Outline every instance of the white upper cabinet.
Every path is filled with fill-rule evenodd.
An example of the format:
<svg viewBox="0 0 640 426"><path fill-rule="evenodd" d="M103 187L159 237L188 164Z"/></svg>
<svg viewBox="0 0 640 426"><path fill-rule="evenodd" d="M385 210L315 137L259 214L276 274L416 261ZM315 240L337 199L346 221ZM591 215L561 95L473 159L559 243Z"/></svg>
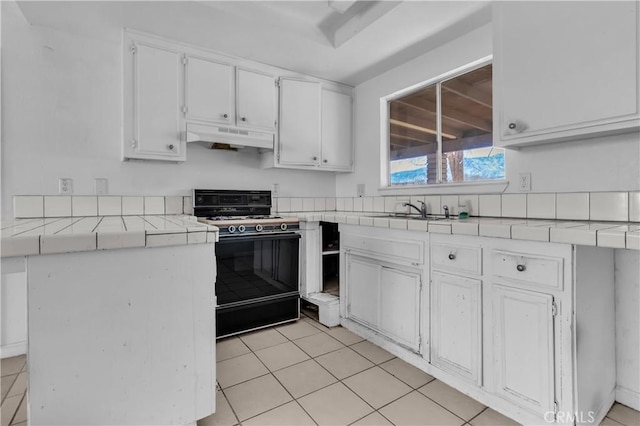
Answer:
<svg viewBox="0 0 640 426"><path fill-rule="evenodd" d="M321 134L321 142L322 150L321 155L323 167L331 168L339 170L351 170L353 165L352 160L352 103L351 96L345 94L323 89L322 92L322 102L321 121L322 125Z"/></svg>
<svg viewBox="0 0 640 426"><path fill-rule="evenodd" d="M260 129L270 131L275 131L276 127L276 80L274 76L240 68L237 68L236 76L237 104L236 122L239 127L244 127Z"/></svg>
<svg viewBox="0 0 640 426"><path fill-rule="evenodd" d="M225 63L218 62L208 59L186 55L185 60L185 118L189 121L201 121L228 124L233 124L235 120L233 66Z"/></svg>
<svg viewBox="0 0 640 426"><path fill-rule="evenodd" d="M513 147L633 131L640 129L639 94L639 66L640 44L638 36L639 2L495 2L493 6L494 44L494 146Z"/></svg>
<svg viewBox="0 0 640 426"><path fill-rule="evenodd" d="M280 112L279 135L279 158L280 164L310 165L319 165L320 149L320 83L286 78L281 78L280 83Z"/></svg>
<svg viewBox="0 0 640 426"><path fill-rule="evenodd" d="M124 84L125 90L123 159L140 159L182 161L186 159L185 143L180 139L181 113L183 93L183 68L182 55L178 52L164 47L142 42L131 42L125 44L125 65Z"/></svg>

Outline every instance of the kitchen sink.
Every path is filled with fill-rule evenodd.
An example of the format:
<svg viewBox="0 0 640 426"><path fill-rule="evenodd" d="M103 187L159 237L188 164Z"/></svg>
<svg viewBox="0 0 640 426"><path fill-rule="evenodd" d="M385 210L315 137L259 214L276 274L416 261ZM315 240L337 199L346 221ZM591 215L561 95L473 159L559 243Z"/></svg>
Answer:
<svg viewBox="0 0 640 426"><path fill-rule="evenodd" d="M392 218L403 219L417 220L438 221L447 221L458 220L457 217L451 217L448 219L442 216L432 215L428 215L424 218L418 215L409 214L403 213L391 213L387 214L381 214L368 216L371 217Z"/></svg>

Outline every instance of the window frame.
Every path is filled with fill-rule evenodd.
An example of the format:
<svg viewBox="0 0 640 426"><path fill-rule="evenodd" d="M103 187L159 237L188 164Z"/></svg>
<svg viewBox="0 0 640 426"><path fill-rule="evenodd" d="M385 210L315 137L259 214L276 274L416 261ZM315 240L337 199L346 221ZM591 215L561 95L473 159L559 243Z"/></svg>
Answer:
<svg viewBox="0 0 640 426"><path fill-rule="evenodd" d="M491 179L469 182L442 182L442 176L438 173L438 183L405 185L401 186L391 186L390 177L390 145L389 106L390 102L414 93L427 87L435 85L438 99L441 100L441 84L456 77L493 63L493 55L489 55L427 80L392 93L380 98L380 159L380 191L408 194L415 190L425 193L425 191L434 193L441 192L445 189L451 189L457 192L492 192L496 190L502 193L508 184L505 170L505 179ZM439 101L436 106L437 139L438 153L442 153L441 116L441 102ZM442 156L437 154L438 170L442 170Z"/></svg>

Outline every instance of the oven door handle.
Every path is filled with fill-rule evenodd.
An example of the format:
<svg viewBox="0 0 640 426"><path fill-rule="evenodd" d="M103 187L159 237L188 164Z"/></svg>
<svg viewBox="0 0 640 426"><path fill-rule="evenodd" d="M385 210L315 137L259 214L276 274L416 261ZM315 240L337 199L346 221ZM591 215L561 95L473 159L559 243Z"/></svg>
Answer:
<svg viewBox="0 0 640 426"><path fill-rule="evenodd" d="M278 233L276 234L245 235L237 235L220 237L218 242L215 244L235 243L239 242L254 241L279 240L300 239L302 235L295 233Z"/></svg>

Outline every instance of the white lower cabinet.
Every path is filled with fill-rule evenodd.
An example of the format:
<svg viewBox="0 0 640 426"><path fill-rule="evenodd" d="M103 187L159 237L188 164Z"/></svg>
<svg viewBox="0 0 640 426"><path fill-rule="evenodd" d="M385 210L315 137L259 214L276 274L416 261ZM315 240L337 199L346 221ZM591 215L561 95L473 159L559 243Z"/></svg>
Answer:
<svg viewBox="0 0 640 426"><path fill-rule="evenodd" d="M482 281L441 272L432 272L431 281L432 298L431 313L431 360L432 364L450 373L466 379L478 386L482 385L482 319L481 296Z"/></svg>
<svg viewBox="0 0 640 426"><path fill-rule="evenodd" d="M340 309L343 325L446 383L522 424L599 424L614 402L616 382L613 249L468 236L423 233L399 230L341 225L342 294L348 295Z"/></svg>
<svg viewBox="0 0 640 426"><path fill-rule="evenodd" d="M502 397L543 416L547 413L555 411L554 366L555 362L554 335L553 296L546 294L499 285L493 287L493 344L494 360L493 371L496 382L496 393Z"/></svg>
<svg viewBox="0 0 640 426"><path fill-rule="evenodd" d="M389 266L382 266L380 272L380 331L397 342L416 351L419 351L420 337L419 321L420 305L420 295L422 283L422 277L419 272L409 271Z"/></svg>
<svg viewBox="0 0 640 426"><path fill-rule="evenodd" d="M418 238L412 232L344 225L340 226L341 249L341 287L341 294L345 294L343 317L362 325L397 344L415 353L421 352L422 334L424 330L421 314L426 308L423 284L426 273L424 260L416 260L415 253L423 254L426 247L426 233ZM397 248L393 253L382 250L385 245Z"/></svg>

